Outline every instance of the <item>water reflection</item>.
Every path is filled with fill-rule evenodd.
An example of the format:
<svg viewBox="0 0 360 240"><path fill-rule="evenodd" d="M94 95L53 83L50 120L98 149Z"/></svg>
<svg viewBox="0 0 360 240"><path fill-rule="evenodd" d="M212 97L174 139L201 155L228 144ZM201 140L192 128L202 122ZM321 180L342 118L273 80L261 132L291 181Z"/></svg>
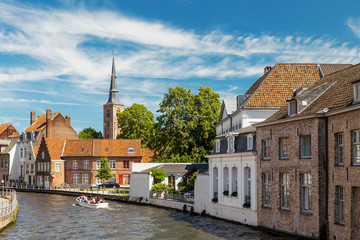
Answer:
<svg viewBox="0 0 360 240"><path fill-rule="evenodd" d="M198 217L192 217L173 210L168 210L152 207L135 205L116 202L110 202L111 209L91 209L74 206L75 198L67 196L45 194L27 193L18 193L19 207L17 223L4 231L0 235L1 238L14 239L127 239L225 239L279 239L281 238L241 225L208 218Z"/></svg>

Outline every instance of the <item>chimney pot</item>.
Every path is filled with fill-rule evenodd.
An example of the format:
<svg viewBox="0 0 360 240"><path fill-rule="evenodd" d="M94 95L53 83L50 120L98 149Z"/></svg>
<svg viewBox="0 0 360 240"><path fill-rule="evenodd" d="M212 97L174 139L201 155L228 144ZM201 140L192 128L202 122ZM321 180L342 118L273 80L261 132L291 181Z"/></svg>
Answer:
<svg viewBox="0 0 360 240"><path fill-rule="evenodd" d="M264 74L270 71L272 68L271 66L266 66L264 69Z"/></svg>

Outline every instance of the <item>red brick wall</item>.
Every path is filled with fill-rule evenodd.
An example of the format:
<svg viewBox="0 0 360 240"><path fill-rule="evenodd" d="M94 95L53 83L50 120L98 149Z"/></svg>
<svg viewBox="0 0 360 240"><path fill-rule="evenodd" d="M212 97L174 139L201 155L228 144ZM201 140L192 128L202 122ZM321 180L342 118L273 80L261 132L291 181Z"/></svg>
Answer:
<svg viewBox="0 0 360 240"><path fill-rule="evenodd" d="M258 211L258 224L261 226L278 229L295 234L311 236L319 236L321 231L324 227L326 214L326 170L324 166L325 155L324 154L326 135L325 120L315 118L299 121L289 122L267 126L257 128L257 135L256 139L258 148L257 161ZM312 176L312 209L311 214L301 212L300 177L301 173L310 173ZM288 173L290 176L290 210L286 210L280 209L280 173ZM262 207L262 173L271 173L271 187L270 194L271 208ZM300 158L300 135L311 135L311 150L312 154L310 158ZM289 155L289 159L285 160L279 158L279 137L289 137L290 142ZM270 160L262 160L262 140L270 139L271 143L270 152Z"/></svg>
<svg viewBox="0 0 360 240"><path fill-rule="evenodd" d="M18 136L20 135L18 131L17 131L15 127L14 127L10 124L0 135L0 139L4 139L10 136L14 135L18 135Z"/></svg>

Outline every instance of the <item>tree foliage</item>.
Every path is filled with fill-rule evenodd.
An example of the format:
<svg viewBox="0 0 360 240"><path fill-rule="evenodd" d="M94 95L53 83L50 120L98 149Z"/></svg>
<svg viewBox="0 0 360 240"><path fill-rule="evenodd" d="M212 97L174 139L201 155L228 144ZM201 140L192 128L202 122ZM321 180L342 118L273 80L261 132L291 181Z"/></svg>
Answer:
<svg viewBox="0 0 360 240"><path fill-rule="evenodd" d="M205 154L210 154L214 148L216 133L216 124L218 120L221 105L219 99L220 96L207 87L200 87L198 95L191 94L191 91L183 87L177 87L175 88L169 88L169 92L164 94L164 98L160 104L159 114L155 128L155 134L149 147L155 151L154 161L159 162L205 162Z"/></svg>
<svg viewBox="0 0 360 240"><path fill-rule="evenodd" d="M80 139L101 139L103 138L102 133L101 131L98 132L94 129L90 127L88 128L86 128L81 131L78 136L79 136Z"/></svg>
<svg viewBox="0 0 360 240"><path fill-rule="evenodd" d="M110 167L109 162L106 156L101 159L101 166L97 173L96 177L102 179L109 180L113 178L112 171Z"/></svg>
<svg viewBox="0 0 360 240"><path fill-rule="evenodd" d="M154 178L154 183L157 184L155 183L160 183L165 180L166 172L160 169L151 169L153 170L149 170L148 173L148 174L152 173L151 174Z"/></svg>
<svg viewBox="0 0 360 240"><path fill-rule="evenodd" d="M151 134L155 123L154 116L152 112L147 110L147 108L143 105L134 103L131 107L126 108L123 112L117 114L118 120L118 125L121 129L121 133L116 137L123 139L141 139L143 147L147 146L151 138Z"/></svg>
<svg viewBox="0 0 360 240"><path fill-rule="evenodd" d="M181 182L178 183L179 191L179 192L183 194L183 193L191 191L194 191L195 182L196 176L197 178L197 173L201 171L194 167L184 175Z"/></svg>

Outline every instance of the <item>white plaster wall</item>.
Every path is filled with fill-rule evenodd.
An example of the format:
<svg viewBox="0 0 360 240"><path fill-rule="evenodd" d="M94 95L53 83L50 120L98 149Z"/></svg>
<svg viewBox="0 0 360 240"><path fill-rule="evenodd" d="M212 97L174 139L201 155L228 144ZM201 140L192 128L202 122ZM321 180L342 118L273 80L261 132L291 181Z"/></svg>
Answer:
<svg viewBox="0 0 360 240"><path fill-rule="evenodd" d="M147 169L159 166L162 164L160 163L132 163L131 166L131 173L136 172L140 172L146 169Z"/></svg>
<svg viewBox="0 0 360 240"><path fill-rule="evenodd" d="M20 176L20 146L25 147L27 146L23 144L21 146L20 144L22 143L17 143L14 147L10 152L9 167L9 180L18 180Z"/></svg>
<svg viewBox="0 0 360 240"><path fill-rule="evenodd" d="M242 122L243 128L246 127L247 127L253 124L261 122L265 120L271 116L276 112L278 112L275 110L244 110L242 113Z"/></svg>
<svg viewBox="0 0 360 240"><path fill-rule="evenodd" d="M210 200L209 202L210 197L209 192L209 175L198 174L196 180L195 179L194 196L194 208L195 212L200 213L204 210L207 212L209 211L209 206Z"/></svg>
<svg viewBox="0 0 360 240"><path fill-rule="evenodd" d="M129 196L130 198L134 198L142 197L145 199L149 199L150 195L150 191L152 184L151 176L148 174L140 174L136 173L131 175L131 178Z"/></svg>

